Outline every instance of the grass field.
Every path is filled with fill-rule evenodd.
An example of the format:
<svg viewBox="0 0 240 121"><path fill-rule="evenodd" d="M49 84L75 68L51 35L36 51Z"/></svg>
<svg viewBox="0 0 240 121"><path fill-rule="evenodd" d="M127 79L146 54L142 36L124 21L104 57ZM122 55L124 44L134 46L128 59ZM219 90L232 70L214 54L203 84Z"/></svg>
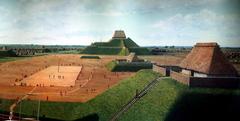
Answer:
<svg viewBox="0 0 240 121"><path fill-rule="evenodd" d="M16 53L10 50L8 51L4 51L0 50L0 57L17 57Z"/></svg>
<svg viewBox="0 0 240 121"><path fill-rule="evenodd" d="M240 112L240 90L209 89L197 88L189 88L185 85L180 84L172 79L166 79L159 82L142 98L120 117L119 121L216 121L223 121L221 120L230 121L238 121ZM112 115L114 113L119 110L122 105L126 104L135 94L136 89L141 89L145 86L152 80L159 75L149 70L142 70L135 75L134 77L124 80L119 84L93 99L85 103L76 103L42 102L41 107L40 116L59 120L70 120L107 121ZM22 104L22 113L36 117L37 105L38 101L24 101ZM14 101L6 100L1 100L0 111L7 111L10 105ZM17 111L19 111L18 107Z"/></svg>
<svg viewBox="0 0 240 121"><path fill-rule="evenodd" d="M82 56L79 58L84 59L102 59L98 56Z"/></svg>
<svg viewBox="0 0 240 121"><path fill-rule="evenodd" d="M17 60L29 58L30 57L0 57L0 63L11 61L16 61Z"/></svg>

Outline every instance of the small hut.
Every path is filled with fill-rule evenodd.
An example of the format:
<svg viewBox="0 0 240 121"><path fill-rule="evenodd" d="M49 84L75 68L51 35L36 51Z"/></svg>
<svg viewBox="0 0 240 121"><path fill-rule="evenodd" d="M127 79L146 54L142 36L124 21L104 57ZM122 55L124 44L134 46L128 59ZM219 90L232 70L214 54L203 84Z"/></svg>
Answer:
<svg viewBox="0 0 240 121"><path fill-rule="evenodd" d="M238 73L231 63L226 59L218 44L216 43L197 43L186 57L180 64L179 66L182 68L182 73L190 75L194 77L215 77L219 76L230 77L234 77L238 76Z"/></svg>

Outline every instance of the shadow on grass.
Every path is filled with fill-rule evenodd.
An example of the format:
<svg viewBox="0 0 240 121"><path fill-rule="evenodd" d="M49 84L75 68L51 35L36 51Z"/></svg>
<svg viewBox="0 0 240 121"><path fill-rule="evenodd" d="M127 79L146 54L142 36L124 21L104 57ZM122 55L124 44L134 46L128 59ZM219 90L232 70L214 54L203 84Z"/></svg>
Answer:
<svg viewBox="0 0 240 121"><path fill-rule="evenodd" d="M94 113L95 114L91 114L82 118L74 120L72 121L99 121L99 117L98 114ZM64 121L66 120L62 120L51 118L45 117L45 115L42 116L38 119L41 121ZM9 113L10 112L0 111L0 114L3 114L8 115ZM29 118L33 117L31 118L37 118L35 117L22 114L22 117L31 117ZM19 117L19 114L16 114L16 117ZM15 117L14 119L16 119Z"/></svg>
<svg viewBox="0 0 240 121"><path fill-rule="evenodd" d="M93 114L91 114L87 116L80 119L74 120L75 121L99 121L99 116L95 113Z"/></svg>
<svg viewBox="0 0 240 121"><path fill-rule="evenodd" d="M95 114L91 114L82 118L74 120L72 121L99 121L99 118L98 114L94 113ZM40 120L45 121L65 121L63 120L58 120L49 118L41 117Z"/></svg>
<svg viewBox="0 0 240 121"><path fill-rule="evenodd" d="M183 95L175 102L175 103L169 112L166 118L165 117L165 121L240 121L240 95L227 95L219 94L215 95L211 94L194 93L187 93Z"/></svg>
<svg viewBox="0 0 240 121"><path fill-rule="evenodd" d="M75 121L99 121L99 116L95 113L93 114L91 114L80 119L72 120ZM40 121L63 121L65 120L61 120L49 118L43 116L43 117L40 118Z"/></svg>

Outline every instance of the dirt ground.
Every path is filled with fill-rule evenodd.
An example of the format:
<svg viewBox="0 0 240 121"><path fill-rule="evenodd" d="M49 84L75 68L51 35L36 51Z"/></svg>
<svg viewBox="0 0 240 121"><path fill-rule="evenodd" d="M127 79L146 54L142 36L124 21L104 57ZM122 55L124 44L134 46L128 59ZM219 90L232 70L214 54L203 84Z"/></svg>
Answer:
<svg viewBox="0 0 240 121"><path fill-rule="evenodd" d="M0 89L1 89L0 93L0 97L10 99L16 99L21 97L27 94L28 95L28 99L33 100L55 101L74 102L85 102L91 99L105 91L113 86L123 79L134 75L134 73L126 72L111 72L106 69L104 65L112 60L117 59L126 58L123 56L101 56L100 55L101 59L81 59L80 56L82 55L66 54L60 54L56 55L50 55L34 57L26 59L15 61L3 63L0 66ZM81 71L78 75L74 86L56 86L52 87L48 86L29 86L31 85L23 86L18 86L13 84L24 82L27 79L34 76L37 73L42 71L51 66L59 66L57 65L71 67L81 67ZM33 91L29 95L28 92Z"/></svg>
<svg viewBox="0 0 240 121"><path fill-rule="evenodd" d="M46 86L75 86L75 83L79 74L80 74L82 66L51 66L44 69L26 78L19 82L14 83L17 85L35 86L43 87Z"/></svg>
<svg viewBox="0 0 240 121"><path fill-rule="evenodd" d="M176 65L180 64L180 63L184 58L186 55L187 54L179 54L177 55L166 55L150 56L139 56L140 58L149 60L160 65Z"/></svg>

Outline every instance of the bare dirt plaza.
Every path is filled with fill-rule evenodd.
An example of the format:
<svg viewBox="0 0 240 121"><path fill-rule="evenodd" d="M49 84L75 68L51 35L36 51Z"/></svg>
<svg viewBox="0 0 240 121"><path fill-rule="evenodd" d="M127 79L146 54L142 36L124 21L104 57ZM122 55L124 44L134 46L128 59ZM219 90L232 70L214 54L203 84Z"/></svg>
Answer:
<svg viewBox="0 0 240 121"><path fill-rule="evenodd" d="M82 66L51 66L34 74L33 75L22 80L20 84L19 82L17 85L21 85L36 86L44 87L45 86L52 86L50 87L57 86L75 86L76 81L81 71Z"/></svg>
<svg viewBox="0 0 240 121"><path fill-rule="evenodd" d="M131 76L135 73L125 72L112 72L108 71L105 65L109 62L117 58L123 58L123 56L101 56L101 59L81 59L79 55L70 54L64 55L58 54L60 55L50 55L34 57L21 60L3 63L0 64L0 79L1 77L0 86L1 89L0 94L0 98L14 99L19 98L27 94L31 91L31 95L27 96L29 100L36 99L51 101L78 102L84 102L89 100L100 94L113 86L123 79Z"/></svg>

